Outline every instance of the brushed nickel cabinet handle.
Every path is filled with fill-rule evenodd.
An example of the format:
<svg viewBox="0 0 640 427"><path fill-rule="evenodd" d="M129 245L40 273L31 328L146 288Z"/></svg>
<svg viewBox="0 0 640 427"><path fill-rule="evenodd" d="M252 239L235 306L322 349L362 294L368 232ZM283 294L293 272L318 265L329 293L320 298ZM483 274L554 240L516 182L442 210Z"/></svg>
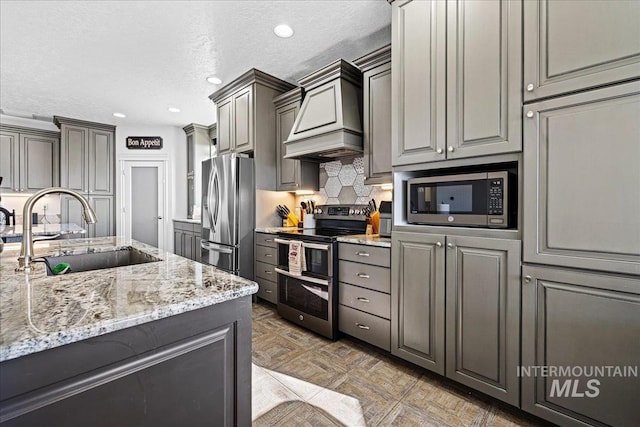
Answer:
<svg viewBox="0 0 640 427"><path fill-rule="evenodd" d="M269 270L265 270L265 273L270 275L274 273L273 272Z"/></svg>
<svg viewBox="0 0 640 427"><path fill-rule="evenodd" d="M356 273L357 277L362 278L369 279L370 277L370 275L361 273Z"/></svg>
<svg viewBox="0 0 640 427"><path fill-rule="evenodd" d="M443 149L441 148L439 148L436 150L437 154L441 154L443 153Z"/></svg>
<svg viewBox="0 0 640 427"><path fill-rule="evenodd" d="M265 257L271 257L274 255L270 254L265 254Z"/></svg>
<svg viewBox="0 0 640 427"><path fill-rule="evenodd" d="M454 247L455 246L451 243L448 243L447 246L449 249L453 249Z"/></svg>
<svg viewBox="0 0 640 427"><path fill-rule="evenodd" d="M370 303L370 300L368 298L362 297L357 297L356 299L361 302L368 303Z"/></svg>
<svg viewBox="0 0 640 427"><path fill-rule="evenodd" d="M532 276L528 275L526 275L524 279L525 279L525 283L530 283L532 280Z"/></svg>
<svg viewBox="0 0 640 427"><path fill-rule="evenodd" d="M267 289L266 288L265 293L272 293L272 290Z"/></svg>
<svg viewBox="0 0 640 427"><path fill-rule="evenodd" d="M438 241L438 242L435 243L436 247L442 247L442 243Z"/></svg>
<svg viewBox="0 0 640 427"><path fill-rule="evenodd" d="M357 326L361 329L368 330L371 328L367 326L359 323L356 323L356 327Z"/></svg>
<svg viewBox="0 0 640 427"><path fill-rule="evenodd" d="M528 92L532 92L534 89L534 85L531 83L529 83L526 88L526 89Z"/></svg>
<svg viewBox="0 0 640 427"><path fill-rule="evenodd" d="M356 252L356 255L365 257L369 257L370 255L369 253L363 252Z"/></svg>
<svg viewBox="0 0 640 427"><path fill-rule="evenodd" d="M529 118L533 118L534 116L534 112L532 111L528 111L526 114L527 117Z"/></svg>

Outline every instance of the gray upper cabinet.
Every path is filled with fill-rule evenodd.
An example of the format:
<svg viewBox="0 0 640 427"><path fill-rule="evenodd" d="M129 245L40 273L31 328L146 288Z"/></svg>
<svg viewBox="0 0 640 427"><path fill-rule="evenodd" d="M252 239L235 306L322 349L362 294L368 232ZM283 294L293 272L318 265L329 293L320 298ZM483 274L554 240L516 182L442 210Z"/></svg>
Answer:
<svg viewBox="0 0 640 427"><path fill-rule="evenodd" d="M445 236L419 233L393 232L392 237L391 318L391 353L397 356L440 374L445 375L445 251L444 246Z"/></svg>
<svg viewBox="0 0 640 427"><path fill-rule="evenodd" d="M233 126L232 119L232 96L226 99L221 101L217 104L217 116L218 120L217 135L217 154L223 154L228 153L232 151L232 130Z"/></svg>
<svg viewBox="0 0 640 427"><path fill-rule="evenodd" d="M64 195L61 199L61 214L63 223L73 223L84 226L88 231L88 237L96 237L111 236L115 234L115 126L55 116L54 123L61 129L60 152L60 186L78 191L86 197L98 216L98 223L87 225L82 217L80 204L75 200Z"/></svg>
<svg viewBox="0 0 640 427"><path fill-rule="evenodd" d="M640 179L640 82L632 82L558 98L525 106L524 137L524 260L528 262L623 273L640 274L640 193L638 187Z"/></svg>
<svg viewBox="0 0 640 427"><path fill-rule="evenodd" d="M256 146L256 140L267 145L275 166L275 150L271 150L276 131L266 139L261 132L275 127L274 108L272 101L274 97L294 88L295 86L255 69L251 69L221 89L210 95L210 99L216 104L218 121L217 132L217 155L233 152L240 153L250 153L262 149Z"/></svg>
<svg viewBox="0 0 640 427"><path fill-rule="evenodd" d="M364 150L365 184L392 183L391 146L391 46L387 45L354 61L355 65L359 67L363 73L363 138Z"/></svg>
<svg viewBox="0 0 640 427"><path fill-rule="evenodd" d="M521 112L522 94L520 77L522 73L522 3L518 1L473 1L458 0L447 2L447 137L447 158L452 159L520 151L522 147L521 126Z"/></svg>
<svg viewBox="0 0 640 427"><path fill-rule="evenodd" d="M392 28L392 87L393 166L520 151L522 147L521 134L521 117L522 1L466 1L458 0L449 2L433 1L402 1L393 3Z"/></svg>
<svg viewBox="0 0 640 427"><path fill-rule="evenodd" d="M524 100L528 101L595 87L640 77L640 2L619 0L596 0L577 2L540 0L524 2ZM579 28L566 23L579 22Z"/></svg>
<svg viewBox="0 0 640 427"><path fill-rule="evenodd" d="M519 364L520 334L520 241L447 235L446 277L446 376L515 406L519 406L519 380L517 376L517 368Z"/></svg>
<svg viewBox="0 0 640 427"><path fill-rule="evenodd" d="M61 177L60 186L93 195L113 195L115 190L115 127L110 125L83 121L55 116L53 121L61 128L60 168Z"/></svg>
<svg viewBox="0 0 640 427"><path fill-rule="evenodd" d="M287 191L306 190L317 191L319 187L319 167L317 162L313 162L301 160L289 159L284 159L285 151L284 142L290 134L292 128L296 117L300 110L300 107L303 96L303 89L298 87L277 97L273 100L276 109L275 113L276 117L276 135L277 181L277 191Z"/></svg>
<svg viewBox="0 0 640 427"><path fill-rule="evenodd" d="M446 3L441 1L417 1L397 1L392 4L392 159L393 166L427 162L444 159L446 142L445 136L446 102Z"/></svg>
<svg viewBox="0 0 640 427"><path fill-rule="evenodd" d="M215 125L211 126L205 126L192 123L182 128L186 133L187 168L187 217L192 219L194 212L194 206L200 206L202 197L202 161L211 157L211 144L210 131L215 129Z"/></svg>
<svg viewBox="0 0 640 427"><path fill-rule="evenodd" d="M45 188L59 185L59 135L55 132L12 126L3 126L0 130L0 174L3 178L2 189L6 192L35 192Z"/></svg>
<svg viewBox="0 0 640 427"><path fill-rule="evenodd" d="M542 366L563 367L584 367L587 372L594 367L637 367L640 356L640 279L636 277L600 274L525 265L523 269L522 302L522 367ZM640 426L640 412L637 407L640 394L640 382L636 376L581 375L574 370L571 376L544 377L531 371L522 375L522 409L562 426L606 425L611 426Z"/></svg>

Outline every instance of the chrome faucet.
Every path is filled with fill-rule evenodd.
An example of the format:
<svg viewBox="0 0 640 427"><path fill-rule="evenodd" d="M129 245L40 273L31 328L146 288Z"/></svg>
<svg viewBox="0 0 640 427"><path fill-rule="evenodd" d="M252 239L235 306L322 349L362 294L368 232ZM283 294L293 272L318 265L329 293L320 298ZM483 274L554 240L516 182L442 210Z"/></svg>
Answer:
<svg viewBox="0 0 640 427"><path fill-rule="evenodd" d="M29 198L26 202L23 209L23 232L20 256L18 259L19 265L16 271L24 271L28 274L31 270L31 263L33 259L34 251L32 233L32 225L30 220L32 217L32 211L35 204L39 199L46 195L60 193L70 195L76 198L82 204L85 221L89 224L93 224L97 222L97 218L95 213L85 198L75 191L69 189L58 187L51 187L39 191Z"/></svg>

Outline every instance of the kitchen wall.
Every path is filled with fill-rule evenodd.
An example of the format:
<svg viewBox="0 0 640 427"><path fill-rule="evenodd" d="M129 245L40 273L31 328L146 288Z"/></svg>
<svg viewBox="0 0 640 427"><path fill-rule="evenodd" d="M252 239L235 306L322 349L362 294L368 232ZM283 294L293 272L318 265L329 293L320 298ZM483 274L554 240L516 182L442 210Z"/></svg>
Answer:
<svg viewBox="0 0 640 427"><path fill-rule="evenodd" d="M381 200L388 201L392 200L393 190L384 190L379 186L364 185L365 176L364 167L364 157L354 157L352 158L345 158L325 163L320 163L320 191L314 195L314 199L317 204L367 204L370 199L374 198L379 206Z"/></svg>
<svg viewBox="0 0 640 427"><path fill-rule="evenodd" d="M164 213L167 220L165 249L172 250L173 246L173 218L187 218L187 182L186 135L181 127L173 126L133 125L118 125L116 129L116 159L117 177L121 176L120 168L122 160L166 160L168 169L166 180L169 212ZM163 148L159 150L132 150L126 148L126 140L127 136L160 136L163 140ZM121 213L122 182L117 178L116 183L116 212ZM118 235L124 234L123 226L118 213L116 231Z"/></svg>

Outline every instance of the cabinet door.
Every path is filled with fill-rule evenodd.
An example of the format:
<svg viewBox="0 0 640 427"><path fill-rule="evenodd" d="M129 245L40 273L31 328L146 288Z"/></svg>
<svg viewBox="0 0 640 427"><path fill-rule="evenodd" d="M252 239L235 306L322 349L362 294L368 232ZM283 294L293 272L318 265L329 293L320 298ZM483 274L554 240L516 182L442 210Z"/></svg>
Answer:
<svg viewBox="0 0 640 427"><path fill-rule="evenodd" d="M218 104L217 116L218 118L217 135L218 133L217 142L217 154L224 154L230 152L232 148L232 107L233 105L231 96Z"/></svg>
<svg viewBox="0 0 640 427"><path fill-rule="evenodd" d="M510 240L456 236L447 236L446 275L446 330L446 373L448 377L515 406L519 405L519 380L517 376L520 348L520 241Z"/></svg>
<svg viewBox="0 0 640 427"><path fill-rule="evenodd" d="M297 102L283 107L276 110L276 130L278 182L277 183L277 191L295 191L299 186L299 171L300 161L296 160L283 158L284 152L284 141L286 141L290 133L301 104Z"/></svg>
<svg viewBox="0 0 640 427"><path fill-rule="evenodd" d="M194 253L194 236L192 232L185 232L183 237L184 241L183 248L183 255L185 258L194 259L195 254Z"/></svg>
<svg viewBox="0 0 640 427"><path fill-rule="evenodd" d="M19 182L20 176L20 169L19 164L20 160L19 151L19 134L2 130L0 133L0 174L3 178L0 188L4 191L15 192L20 192Z"/></svg>
<svg viewBox="0 0 640 427"><path fill-rule="evenodd" d="M364 98L363 102L365 110L363 117L364 138L365 174L368 183L383 183L392 181L391 170L391 80L391 62L372 69L364 74Z"/></svg>
<svg viewBox="0 0 640 427"><path fill-rule="evenodd" d="M88 199L92 208L93 208L98 219L98 223L89 225L90 237L101 237L112 236L115 234L114 213L114 201L112 196L92 196Z"/></svg>
<svg viewBox="0 0 640 427"><path fill-rule="evenodd" d="M477 0L471 1L456 0L447 3L447 87L447 159L495 154L522 150L521 123L522 23L522 2L518 0Z"/></svg>
<svg viewBox="0 0 640 427"><path fill-rule="evenodd" d="M415 1L395 1L392 6L392 130L393 166L404 165L444 159L446 116L445 92L446 66L446 3L441 1Z"/></svg>
<svg viewBox="0 0 640 427"><path fill-rule="evenodd" d="M640 274L640 193L638 186L640 179L640 82L633 82L525 106L524 133L524 260L529 262L624 273Z"/></svg>
<svg viewBox="0 0 640 427"><path fill-rule="evenodd" d="M174 228L174 254L181 256L184 256L184 233L182 230L176 229ZM174 226L175 227L175 223Z"/></svg>
<svg viewBox="0 0 640 427"><path fill-rule="evenodd" d="M88 167L89 177L89 191L90 195L110 195L114 193L114 170L115 166L114 155L115 154L113 136L113 132L91 129L89 131L89 163Z"/></svg>
<svg viewBox="0 0 640 427"><path fill-rule="evenodd" d="M21 134L20 138L21 152L20 185L25 191L34 192L46 188L59 185L59 140L54 138L25 134Z"/></svg>
<svg viewBox="0 0 640 427"><path fill-rule="evenodd" d="M524 1L524 93L525 101L553 96L640 77L640 2L620 0L561 1L538 0L540 1ZM566 25L571 22L579 23L579 29L574 25Z"/></svg>
<svg viewBox="0 0 640 427"><path fill-rule="evenodd" d="M522 303L522 409L560 425L591 425L640 426L640 412L637 407L640 394L640 382L637 377L637 367L640 357L640 278L628 276L597 274L573 270L523 266ZM534 366L565 367L573 368L571 373L551 372L545 377L525 369ZM611 375L593 370L597 367L636 368L636 376Z"/></svg>
<svg viewBox="0 0 640 427"><path fill-rule="evenodd" d="M251 86L240 91L233 96L233 145L234 151L239 153L253 151L254 147L253 123L253 91Z"/></svg>
<svg viewBox="0 0 640 427"><path fill-rule="evenodd" d="M445 311L445 257L444 248L445 236L419 233L396 232L392 236L391 342L391 352L395 355L428 369L444 375L445 371Z"/></svg>
<svg viewBox="0 0 640 427"><path fill-rule="evenodd" d="M89 132L89 128L64 125L64 123L61 127L60 164L61 175L60 182L61 187L78 191L82 193L88 193L89 189L88 176L88 169L89 149L88 144Z"/></svg>

